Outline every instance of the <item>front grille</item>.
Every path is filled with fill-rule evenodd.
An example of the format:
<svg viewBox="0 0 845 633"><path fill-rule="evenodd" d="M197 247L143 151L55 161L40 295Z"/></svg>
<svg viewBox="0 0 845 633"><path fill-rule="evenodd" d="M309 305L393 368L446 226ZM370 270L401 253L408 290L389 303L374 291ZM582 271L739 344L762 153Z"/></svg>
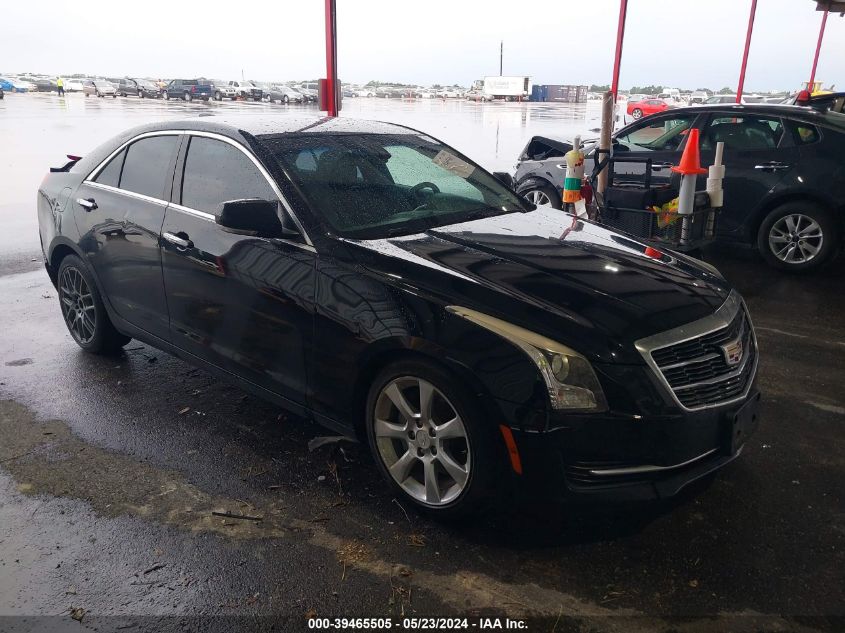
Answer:
<svg viewBox="0 0 845 633"><path fill-rule="evenodd" d="M651 350L651 358L680 403L687 408L693 409L728 401L741 396L746 390L753 378L757 359L757 351L752 326L742 305L728 325L691 339ZM733 365L728 364L727 355L723 347L736 341L742 341L742 355L740 361Z"/></svg>

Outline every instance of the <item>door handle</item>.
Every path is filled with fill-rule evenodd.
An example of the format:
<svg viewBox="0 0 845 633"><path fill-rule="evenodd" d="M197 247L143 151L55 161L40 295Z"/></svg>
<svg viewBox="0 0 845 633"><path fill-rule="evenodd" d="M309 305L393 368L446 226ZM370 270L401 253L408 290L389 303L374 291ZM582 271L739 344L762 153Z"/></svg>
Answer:
<svg viewBox="0 0 845 633"><path fill-rule="evenodd" d="M175 245L179 248L184 249L193 248L193 243L183 231L177 234L166 232L162 236L165 240Z"/></svg>
<svg viewBox="0 0 845 633"><path fill-rule="evenodd" d="M758 170L767 171L775 171L789 169L791 165L773 161L767 163L759 164L754 166L754 169Z"/></svg>
<svg viewBox="0 0 845 633"><path fill-rule="evenodd" d="M86 210L87 213L98 208L97 204L93 198L84 199L82 198L77 198L76 202Z"/></svg>

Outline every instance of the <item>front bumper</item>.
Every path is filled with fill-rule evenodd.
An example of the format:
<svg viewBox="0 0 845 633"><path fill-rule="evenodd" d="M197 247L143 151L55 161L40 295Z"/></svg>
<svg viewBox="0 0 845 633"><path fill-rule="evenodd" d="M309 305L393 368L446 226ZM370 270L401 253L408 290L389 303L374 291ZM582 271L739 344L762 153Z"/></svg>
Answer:
<svg viewBox="0 0 845 633"><path fill-rule="evenodd" d="M728 406L695 412L661 416L638 416L606 414L573 418L571 422L562 421L555 430L537 433L513 431L524 470L520 478L528 488L562 499L604 502L658 500L674 496L686 486L725 466L739 456L754 427L749 427L740 444L734 438L738 413L756 423L760 392L754 387L745 400Z"/></svg>

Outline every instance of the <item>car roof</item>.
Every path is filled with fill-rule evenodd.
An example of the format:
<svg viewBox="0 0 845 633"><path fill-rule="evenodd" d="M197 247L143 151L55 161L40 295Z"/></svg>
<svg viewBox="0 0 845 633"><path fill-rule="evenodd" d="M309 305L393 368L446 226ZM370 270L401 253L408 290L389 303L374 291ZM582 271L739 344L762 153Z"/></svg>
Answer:
<svg viewBox="0 0 845 633"><path fill-rule="evenodd" d="M823 112L807 107L785 104L770 104L761 103L757 104L710 104L675 108L668 111L672 114L687 113L728 113L737 115L746 114L766 115L784 117L824 126L833 127L845 130L845 115L837 113Z"/></svg>
<svg viewBox="0 0 845 633"><path fill-rule="evenodd" d="M304 133L315 134L319 133L334 134L419 134L420 132L407 127L391 123L342 117L338 118L318 117L294 117L283 115L223 115L204 114L194 118L152 123L131 130L133 135L152 131L175 130L207 131L237 138L246 135L258 137L282 134Z"/></svg>

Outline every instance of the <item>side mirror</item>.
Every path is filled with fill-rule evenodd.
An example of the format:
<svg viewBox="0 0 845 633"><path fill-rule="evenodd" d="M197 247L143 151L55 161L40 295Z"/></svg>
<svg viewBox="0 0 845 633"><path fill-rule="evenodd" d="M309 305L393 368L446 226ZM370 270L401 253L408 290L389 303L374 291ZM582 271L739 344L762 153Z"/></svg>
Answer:
<svg viewBox="0 0 845 633"><path fill-rule="evenodd" d="M510 189L514 189L514 181L512 175L507 172L493 172L493 174L499 181Z"/></svg>
<svg viewBox="0 0 845 633"><path fill-rule="evenodd" d="M280 218L278 202L259 199L239 199L222 203L221 212L217 215L216 222L228 232L259 237L274 238L290 238L300 236L299 232L285 226Z"/></svg>

